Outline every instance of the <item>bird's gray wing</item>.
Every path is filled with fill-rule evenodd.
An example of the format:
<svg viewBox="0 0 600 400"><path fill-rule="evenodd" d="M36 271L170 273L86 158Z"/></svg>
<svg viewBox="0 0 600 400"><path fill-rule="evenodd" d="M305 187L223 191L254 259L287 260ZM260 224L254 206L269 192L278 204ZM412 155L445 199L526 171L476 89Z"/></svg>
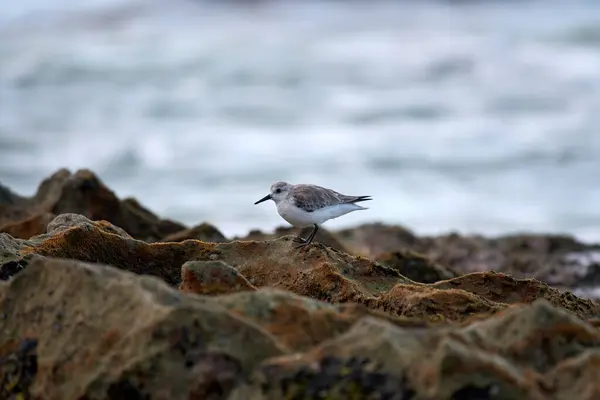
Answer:
<svg viewBox="0 0 600 400"><path fill-rule="evenodd" d="M296 207L300 208L308 212L312 212L318 209L337 204L352 203L362 201L370 200L369 196L350 196L344 195L333 190L314 185L299 184L294 187L290 194Z"/></svg>

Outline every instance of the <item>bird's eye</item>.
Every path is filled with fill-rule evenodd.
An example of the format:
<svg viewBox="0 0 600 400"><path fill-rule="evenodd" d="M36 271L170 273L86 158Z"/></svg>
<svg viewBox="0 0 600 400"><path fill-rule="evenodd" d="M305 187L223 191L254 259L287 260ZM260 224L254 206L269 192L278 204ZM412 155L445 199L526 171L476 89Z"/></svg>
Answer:
<svg viewBox="0 0 600 400"><path fill-rule="evenodd" d="M276 188L276 193L281 193L281 189L279 187L277 190Z"/></svg>

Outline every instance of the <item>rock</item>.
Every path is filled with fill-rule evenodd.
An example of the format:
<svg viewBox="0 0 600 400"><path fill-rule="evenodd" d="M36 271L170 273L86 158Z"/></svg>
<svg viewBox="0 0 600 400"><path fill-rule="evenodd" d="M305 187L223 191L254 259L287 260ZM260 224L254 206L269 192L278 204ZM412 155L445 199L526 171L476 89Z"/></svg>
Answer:
<svg viewBox="0 0 600 400"><path fill-rule="evenodd" d="M60 398L165 398L182 399L381 398L455 399L460 398L524 399L568 398L578 393L591 400L595 394L596 358L600 351L600 304L553 288L534 279L519 279L496 272L476 272L428 284L410 280L392 268L318 244L298 251L290 235L271 241L235 241L215 244L191 239L182 242L146 243L128 236L107 222L91 221L79 215L65 214L51 222L48 233L24 240L0 233L0 243L10 262L28 262L26 266L0 285L0 399L10 396ZM403 263L425 263L421 256L403 251ZM64 258L94 261L89 264Z"/></svg>
<svg viewBox="0 0 600 400"><path fill-rule="evenodd" d="M27 267L29 259L27 258L22 258L22 259L0 263L0 281L4 281L10 278L23 270Z"/></svg>
<svg viewBox="0 0 600 400"><path fill-rule="evenodd" d="M37 340L25 338L17 342L10 343L4 346L4 352L10 351L5 357L0 358L0 398L4 399L21 398L27 398L32 384L38 371L37 348Z"/></svg>
<svg viewBox="0 0 600 400"><path fill-rule="evenodd" d="M546 282L555 286L572 288L584 285L586 281L593 282L599 265L600 244L588 244L580 243L571 236L559 235L507 235L489 239L479 235L462 236L454 233L440 236L424 236L418 237L402 227L379 224L366 224L355 228L339 231L334 233L352 253L359 254L372 259L379 259L395 252L412 251L423 255L432 262L443 266L459 274L492 270L523 278L532 277Z"/></svg>
<svg viewBox="0 0 600 400"><path fill-rule="evenodd" d="M398 252L386 253L381 255L374 260L397 271L402 275L407 277L413 281L425 283L432 283L443 280L450 279L456 276L454 272L440 265L417 253L410 251L396 251Z"/></svg>
<svg viewBox="0 0 600 400"><path fill-rule="evenodd" d="M13 205L18 203L24 201L24 198L11 191L9 188L5 186L0 183L0 207L8 205Z"/></svg>
<svg viewBox="0 0 600 400"><path fill-rule="evenodd" d="M188 261L182 265L182 281L178 289L185 292L207 295L213 295L237 292L242 291L253 291L257 289L248 282L246 278L235 269L222 261Z"/></svg>
<svg viewBox="0 0 600 400"><path fill-rule="evenodd" d="M301 398L317 393L326 398L364 398L387 390L409 398L446 399L471 398L500 399L563 399L580 392L587 399L596 392L593 372L587 374L576 374L599 353L600 333L590 325L565 311L554 307L545 300L541 299L529 304L512 307L485 320L465 326L445 326L441 328L399 328L379 319L368 317L362 318L345 333L323 342L301 355L285 355L266 360L258 367L246 385L238 386L231 399L287 398L297 394Z"/></svg>
<svg viewBox="0 0 600 400"><path fill-rule="evenodd" d="M517 279L505 274L490 272L481 272L464 275L450 280L435 283L432 287L443 289L461 289L478 295L496 302L502 302L507 304L530 303L539 298L544 298L555 306L570 310L576 310L583 318L589 318L599 313L598 302L591 300L578 298L568 291L562 291L551 287L544 283L534 279Z"/></svg>
<svg viewBox="0 0 600 400"><path fill-rule="evenodd" d="M600 375L600 350L594 349L585 352L575 357L573 357L561 363L550 373L548 378L549 386L555 388L556 392L560 393L563 399L574 398L584 400L594 400L600 398L600 387L598 384L598 378Z"/></svg>
<svg viewBox="0 0 600 400"><path fill-rule="evenodd" d="M582 289L597 288L600 284L600 249L591 249L569 252L563 255L556 257L555 262L549 264L536 275L550 284L558 286L575 287Z"/></svg>
<svg viewBox="0 0 600 400"><path fill-rule="evenodd" d="M227 238L215 227L207 223L204 223L169 235L163 238L160 242L179 242L190 239L200 240L200 241L217 243L226 242Z"/></svg>
<svg viewBox="0 0 600 400"><path fill-rule="evenodd" d="M442 290L426 286L420 286L399 284L369 304L372 308L381 309L396 315L421 318L433 322L461 321L476 317L480 318L487 317L505 308L506 304L493 301L466 291L450 289Z"/></svg>
<svg viewBox="0 0 600 400"><path fill-rule="evenodd" d="M112 265L132 272L159 276L171 285L179 285L181 281L180 267L187 261L213 261L220 260L232 266L255 286L274 286L314 298L337 302L361 298L386 291L398 282L411 282L394 271L362 258L348 255L317 244L306 252L295 248L292 237L285 237L272 242L249 242L211 243L189 240L177 243L147 243L114 235L92 225L73 227L46 237L42 235L23 247L22 254L36 254L57 258L69 258Z"/></svg>
<svg viewBox="0 0 600 400"><path fill-rule="evenodd" d="M260 325L291 351L304 351L315 345L346 331L356 322L366 316L371 316L385 320L397 326L406 327L424 327L428 326L425 322L415 319L394 317L378 311L371 310L364 306L357 304L332 304L315 300L278 289L266 288L253 292L247 291L230 295L218 296L213 299L231 312L251 320Z"/></svg>
<svg viewBox="0 0 600 400"><path fill-rule="evenodd" d="M189 296L178 292L154 277L138 276L106 266L86 264L76 261L35 258L28 267L0 288L0 360L11 359L14 368L0 368L0 382L9 382L0 390L25 392L23 398L75 399L80 398L151 398L162 397L172 399L206 398L225 399L235 384L263 360L286 353L273 337L256 325L234 315L221 306L197 296ZM28 367L35 360L39 360L39 368ZM36 344L23 350L23 342ZM22 367L21 375L11 372Z"/></svg>
<svg viewBox="0 0 600 400"><path fill-rule="evenodd" d="M161 219L143 207L133 199L119 200L115 194L94 174L86 169L78 170L74 175L65 169L61 169L41 183L35 195L31 198L18 198L8 205L0 206L0 232L9 232L21 238L26 239L45 232L44 221L50 219L52 215L67 214L80 214L93 221L104 220L122 229L135 238L151 242L156 241L170 234L183 230L185 226L175 222Z"/></svg>
<svg viewBox="0 0 600 400"><path fill-rule="evenodd" d="M352 358L325 357L307 365L303 365L296 368L283 368L277 364L265 365L254 379L254 385L236 389L230 400L295 398L302 399L387 399L402 400L415 398L415 393L408 384L405 377L383 372L367 358L352 357Z"/></svg>
<svg viewBox="0 0 600 400"><path fill-rule="evenodd" d="M478 346L483 350L491 351L500 355L506 360L514 364L519 365L521 370L530 370L540 374L549 372L565 360L583 353L600 345L600 332L592 326L566 310L552 306L546 299L539 299L528 305L516 305L499 314L496 318L481 321L465 327L460 330L462 338L465 344Z"/></svg>
<svg viewBox="0 0 600 400"><path fill-rule="evenodd" d="M302 229L290 227L277 227L274 233L270 234L255 230L250 232L247 236L240 238L234 238L234 240L253 241L273 240L287 236L299 236L305 238L309 235L312 230L312 227L302 228ZM324 228L322 226L315 236L314 241L342 252L349 253L348 249L338 240L336 236Z"/></svg>
<svg viewBox="0 0 600 400"><path fill-rule="evenodd" d="M9 222L0 227L0 231L7 233L12 236L18 238L30 238L39 234L45 231L48 224L54 217L53 213L43 213L37 214L16 222Z"/></svg>
<svg viewBox="0 0 600 400"><path fill-rule="evenodd" d="M20 252L26 242L22 240L13 238L13 237L5 233L0 233L0 281L7 280L22 270L27 266L31 256L26 256Z"/></svg>
<svg viewBox="0 0 600 400"><path fill-rule="evenodd" d="M68 258L111 265L132 272L157 276L174 286L197 293L227 293L264 287L271 287L290 291L296 294L333 303L358 303L375 310L383 310L391 315L421 318L431 322L462 322L487 317L505 308L514 301L531 302L538 298L545 298L585 319L600 316L600 305L596 302L578 298L570 293L562 294L537 280L522 281L506 279L504 275L484 273L456 278L434 284L422 284L406 278L393 269L359 256L353 256L319 244L303 250L297 249L290 235L273 241L212 243L190 240L180 242L148 243L115 234L103 224L82 222L66 229L36 237L29 241L18 242L17 260L27 255L38 255L55 258ZM211 266L208 274L202 271L191 271L188 264L182 272L181 266L188 261L221 261L237 271L233 272L220 264L199 264ZM415 262L422 262L420 256Z"/></svg>
<svg viewBox="0 0 600 400"><path fill-rule="evenodd" d="M352 228L337 231L335 234L340 240L352 253L361 255L373 259L383 254L405 250L411 250L419 252L419 238L408 229L398 226L392 226L379 223L373 223L369 224L365 224Z"/></svg>
<svg viewBox="0 0 600 400"><path fill-rule="evenodd" d="M66 214L61 214L54 218L47 226L47 233L50 237L55 234L60 233L73 227L77 227L87 229L91 229L96 228L106 233L114 234L124 238L132 238L129 234L122 229L106 221L91 221L84 216L79 214L68 213Z"/></svg>

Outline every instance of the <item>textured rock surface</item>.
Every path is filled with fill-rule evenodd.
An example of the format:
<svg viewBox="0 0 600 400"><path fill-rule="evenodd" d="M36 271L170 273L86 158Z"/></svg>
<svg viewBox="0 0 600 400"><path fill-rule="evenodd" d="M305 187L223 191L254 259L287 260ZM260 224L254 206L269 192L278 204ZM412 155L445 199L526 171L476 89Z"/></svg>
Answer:
<svg viewBox="0 0 600 400"><path fill-rule="evenodd" d="M14 358L25 339L38 343L32 352L38 363L35 380L26 386L33 397L53 399L148 398L156 396L172 399L202 399L209 393L223 399L236 381L267 357L284 354L284 350L272 336L258 326L231 313L216 303L199 297L180 294L156 278L138 276L108 267L88 265L75 261L34 259L28 268L0 288L2 292L0 308L0 358ZM0 382L19 380L18 376L7 377L8 369L4 369ZM5 394L19 385L13 384L1 388Z"/></svg>
<svg viewBox="0 0 600 400"><path fill-rule="evenodd" d="M600 254L596 247L584 245L568 237L533 235L508 236L492 239L454 235L421 238L400 227L372 224L336 232L320 231L315 244L303 250L296 249L292 235L306 235L306 230L278 229L272 234L253 232L243 240L228 241L215 227L205 223L189 229L156 216L132 199L120 200L90 172L83 170L73 174L62 170L41 184L35 197L23 198L0 186L0 271L0 398L91 399L276 399L309 398L346 399L594 399L600 396L597 383L600 372L600 304L528 277L540 277L555 286L581 285L581 281L600 282Z"/></svg>
<svg viewBox="0 0 600 400"><path fill-rule="evenodd" d="M190 239L194 239L207 242L223 242L227 241L226 237L215 227L206 223L205 223L168 235L161 240L161 242L179 242Z"/></svg>
<svg viewBox="0 0 600 400"><path fill-rule="evenodd" d="M381 392L402 393L408 398L415 394L428 399L562 399L574 394L573 384L580 389L579 393L589 396L596 392L588 374L578 374L582 367L595 360L600 342L600 335L596 329L566 312L555 308L543 299L529 305L514 307L487 320L474 323L466 327L420 328L400 328L371 317L361 319L345 333L322 343L301 356L281 356L262 363L246 386L238 388L233 398L286 398L293 395L311 395L323 391L335 398L363 398Z"/></svg>
<svg viewBox="0 0 600 400"><path fill-rule="evenodd" d="M65 169L61 169L41 183L35 195L29 199L18 196L3 196L4 201L0 201L0 232L7 232L24 239L46 232L44 224L54 215L66 213L74 213L83 215L92 220L105 220L123 229L135 238L147 241L156 241L167 235L183 230L185 226L172 221L160 219L133 199L120 200L97 176L90 171L85 169L79 170L73 174Z"/></svg>
<svg viewBox="0 0 600 400"><path fill-rule="evenodd" d="M495 238L486 238L478 235L466 236L451 234L432 237L428 236L417 236L403 227L378 224L366 224L355 228L334 232L343 244L354 253L373 259L388 257L388 253L412 251L422 254L432 261L457 273L466 273L491 270L510 274L516 277L532 277L560 287L573 287L600 284L600 244L589 245L577 241L570 236L552 235L508 235Z"/></svg>
<svg viewBox="0 0 600 400"><path fill-rule="evenodd" d="M246 292L230 295L216 297L215 301L224 306L233 313L254 321L278 339L281 344L294 351L303 351L325 340L333 337L349 329L354 323L367 316L371 316L379 318L401 327L427 327L427 323L417 319L395 317L385 313L372 310L362 305L349 303L343 304L334 304L318 301L282 290L265 288L255 292Z"/></svg>
<svg viewBox="0 0 600 400"><path fill-rule="evenodd" d="M35 214L16 221L7 221L4 225L0 225L0 232L4 232L9 234L14 237L21 238L29 238L46 231L46 228L49 222L54 218L54 214L42 211L39 214Z"/></svg>
<svg viewBox="0 0 600 400"><path fill-rule="evenodd" d="M385 253L374 259L376 261L397 271L404 276L417 282L428 283L432 283L443 280L454 278L456 275L453 271L440 265L417 253L409 251L395 251L397 252Z"/></svg>
<svg viewBox="0 0 600 400"><path fill-rule="evenodd" d="M520 280L493 273L475 273L432 284L421 284L404 277L396 270L358 256L349 255L319 244L310 247L304 251L295 248L291 235L273 241L210 243L193 240L164 243L147 243L128 237L125 233L105 222L88 220L84 217L68 214L59 216L49 224L50 232L27 241L12 239L5 235L9 250L13 255L12 262L22 262L23 257L35 255L58 258L68 258L111 265L136 273L154 275L183 290L200 294L219 294L264 287L274 287L319 300L335 303L351 302L365 305L373 310L383 310L391 315L415 317L434 322L461 321L489 316L515 302L531 302L538 298L546 298L554 304L572 311L582 318L591 318L600 315L600 306L596 302L578 298L567 292L563 294L536 280ZM422 263L422 258L417 254L415 263ZM404 262L410 262L410 254L406 254ZM228 265L211 262L220 261Z"/></svg>
<svg viewBox="0 0 600 400"><path fill-rule="evenodd" d="M582 288L591 296L596 296L592 289L600 284L600 245L585 245L568 236L552 235L512 235L490 238L475 235L467 236L452 234L437 236L418 236L403 227L374 223L333 232L324 227L317 234L315 241L340 251L398 265L403 263L393 257L408 251L419 253L428 259L430 265L437 265L451 273L458 274L491 270L510 274L516 277L533 277L557 287ZM14 237L25 239L44 233L48 223L54 216L65 213L81 214L94 221L104 220L122 229L134 238L148 242L179 242L191 239L220 243L228 241L217 228L205 223L189 228L173 221L161 219L134 199L121 200L91 171L83 169L72 173L62 168L41 183L35 195L31 197L23 197L0 185L0 232L5 232ZM272 240L291 235L306 236L311 228L301 229L286 227L279 228L269 234L253 231L241 240L254 241ZM436 276L406 273L407 277L430 284ZM441 273L440 278L446 278L445 273Z"/></svg>
<svg viewBox="0 0 600 400"><path fill-rule="evenodd" d="M303 229L288 227L277 227L273 233L269 234L258 231L251 231L247 236L240 238L233 238L235 239L247 241L257 241L272 240L292 235L293 236L299 236L305 238L309 235L312 230L311 226ZM315 236L314 241L343 252L350 253L349 249L338 240L335 235L330 232L325 228L321 227Z"/></svg>
<svg viewBox="0 0 600 400"><path fill-rule="evenodd" d="M451 399L463 398L532 399L594 398L598 393L596 386L600 351L600 332L592 325L544 299L508 307L487 318L466 324L426 324L417 319L398 318L354 304L329 304L275 289L262 289L218 296L190 295L176 291L157 278L132 274L112 267L36 256L25 270L0 286L0 394L4 399L19 394L39 398L117 398L240 399L323 398L339 399L400 398Z"/></svg>
<svg viewBox="0 0 600 400"><path fill-rule="evenodd" d="M222 261L188 261L182 265L182 276L179 288L182 292L186 292L207 295L213 295L245 291L253 291L257 289L242 275L234 268Z"/></svg>

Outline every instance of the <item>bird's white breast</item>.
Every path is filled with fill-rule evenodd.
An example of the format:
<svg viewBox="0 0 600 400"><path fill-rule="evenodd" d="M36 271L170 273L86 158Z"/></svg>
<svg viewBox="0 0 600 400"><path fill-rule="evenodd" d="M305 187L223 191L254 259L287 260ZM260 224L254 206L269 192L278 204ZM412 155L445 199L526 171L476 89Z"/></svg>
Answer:
<svg viewBox="0 0 600 400"><path fill-rule="evenodd" d="M290 202L286 201L281 201L277 206L277 211L282 218L295 227L305 227L315 224L319 225L330 219L333 219L353 211L364 209L363 207L353 204L342 204L329 206L309 212L300 209Z"/></svg>

